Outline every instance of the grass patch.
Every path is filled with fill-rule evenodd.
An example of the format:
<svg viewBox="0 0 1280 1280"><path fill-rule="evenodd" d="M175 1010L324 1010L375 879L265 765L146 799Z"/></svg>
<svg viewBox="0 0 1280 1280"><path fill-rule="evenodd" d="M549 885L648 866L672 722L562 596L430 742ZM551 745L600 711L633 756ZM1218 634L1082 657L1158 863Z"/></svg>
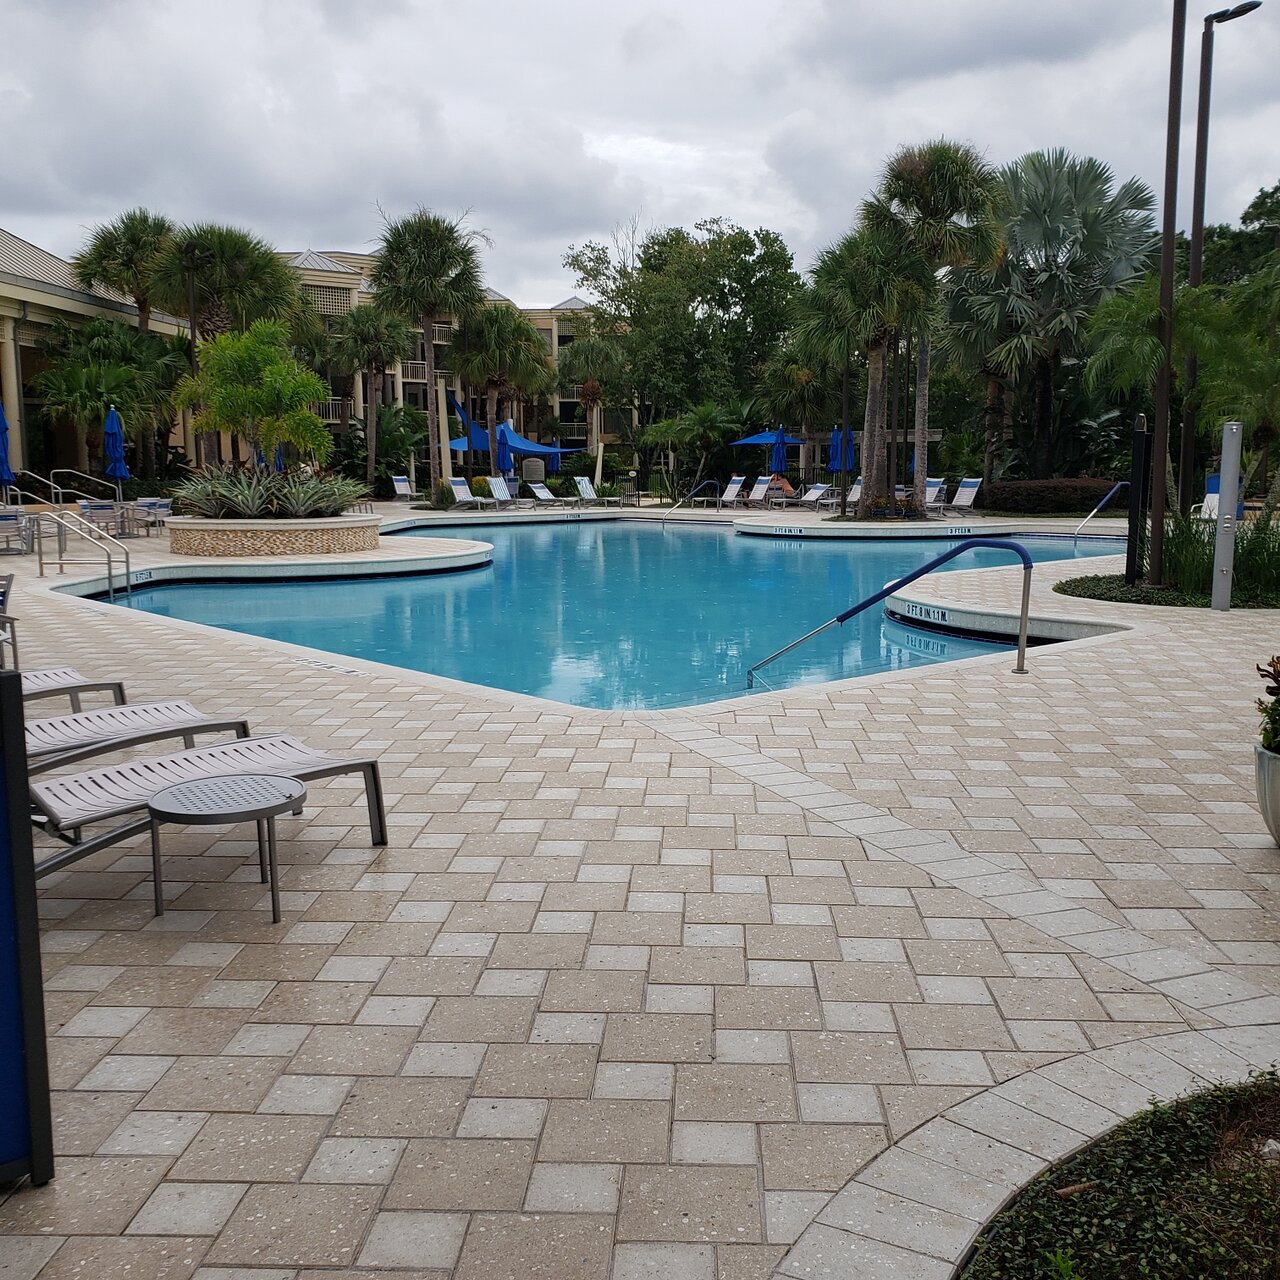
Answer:
<svg viewBox="0 0 1280 1280"><path fill-rule="evenodd" d="M1033 1181L995 1221L962 1274L964 1280L1203 1280L1213 1276L1236 1280L1276 1280L1280 1255L1280 1164L1264 1147L1280 1136L1280 1077L1273 1069L1241 1085L1216 1087L1168 1105L1153 1105L1068 1162Z"/></svg>
<svg viewBox="0 0 1280 1280"><path fill-rule="evenodd" d="M1187 591L1170 585L1155 587L1141 582L1129 586L1121 574L1082 576L1063 580L1053 586L1055 591L1065 595L1117 603L1198 608L1209 608L1211 598L1208 592ZM1232 606L1238 608L1280 608L1280 592L1266 592L1238 583L1233 585Z"/></svg>

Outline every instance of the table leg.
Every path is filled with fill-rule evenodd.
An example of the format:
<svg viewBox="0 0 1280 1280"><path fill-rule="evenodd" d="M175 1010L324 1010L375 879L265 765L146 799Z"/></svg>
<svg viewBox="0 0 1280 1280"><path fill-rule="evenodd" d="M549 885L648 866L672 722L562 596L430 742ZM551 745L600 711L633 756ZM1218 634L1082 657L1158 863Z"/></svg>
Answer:
<svg viewBox="0 0 1280 1280"><path fill-rule="evenodd" d="M163 915L165 911L162 887L161 858L159 840L159 822L153 818L150 824L153 876L155 915Z"/></svg>
<svg viewBox="0 0 1280 1280"><path fill-rule="evenodd" d="M256 822L257 830L261 883L268 883L267 834L267 821L259 818Z"/></svg>
<svg viewBox="0 0 1280 1280"><path fill-rule="evenodd" d="M278 879L275 824L274 817L268 817L266 821L270 887L271 895L273 923L279 923L281 918L280 900Z"/></svg>

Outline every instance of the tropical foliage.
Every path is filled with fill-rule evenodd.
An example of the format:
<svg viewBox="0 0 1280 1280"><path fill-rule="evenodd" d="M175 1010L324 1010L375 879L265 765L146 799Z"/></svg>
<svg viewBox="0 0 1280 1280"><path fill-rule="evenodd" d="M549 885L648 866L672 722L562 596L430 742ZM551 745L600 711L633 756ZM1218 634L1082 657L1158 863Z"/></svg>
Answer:
<svg viewBox="0 0 1280 1280"><path fill-rule="evenodd" d="M313 475L296 472L279 474L263 469L247 471L206 468L173 489L174 509L183 514L212 518L297 518L337 516L368 497L368 490L360 483L341 476Z"/></svg>
<svg viewBox="0 0 1280 1280"><path fill-rule="evenodd" d="M161 256L170 246L174 228L169 218L138 207L120 214L113 222L94 228L84 247L72 260L73 269L81 286L87 290L111 290L131 298L138 309L138 329L144 332L149 329L156 267Z"/></svg>

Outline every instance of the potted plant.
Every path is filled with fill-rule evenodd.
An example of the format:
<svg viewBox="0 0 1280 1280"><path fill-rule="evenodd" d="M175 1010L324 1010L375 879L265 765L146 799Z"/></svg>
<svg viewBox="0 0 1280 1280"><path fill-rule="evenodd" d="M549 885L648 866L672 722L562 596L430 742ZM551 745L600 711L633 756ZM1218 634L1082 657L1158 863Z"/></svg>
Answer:
<svg viewBox="0 0 1280 1280"><path fill-rule="evenodd" d="M1257 794L1260 808L1265 822L1274 840L1280 846L1280 656L1274 656L1266 666L1258 666L1257 670L1265 683L1265 697L1259 699L1257 705L1262 717L1259 742L1255 745Z"/></svg>

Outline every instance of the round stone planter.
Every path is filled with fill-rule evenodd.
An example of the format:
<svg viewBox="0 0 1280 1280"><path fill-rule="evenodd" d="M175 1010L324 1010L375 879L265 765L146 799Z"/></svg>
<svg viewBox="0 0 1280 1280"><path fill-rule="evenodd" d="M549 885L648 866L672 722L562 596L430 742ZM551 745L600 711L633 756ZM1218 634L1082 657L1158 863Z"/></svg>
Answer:
<svg viewBox="0 0 1280 1280"><path fill-rule="evenodd" d="M166 525L170 534L170 549L174 554L207 557L238 557L331 554L370 550L378 548L380 516L366 514L350 514L333 517L264 519L240 519L181 516L167 518Z"/></svg>
<svg viewBox="0 0 1280 1280"><path fill-rule="evenodd" d="M1261 813L1274 841L1280 846L1280 753L1269 751L1259 743L1255 743L1257 796Z"/></svg>

